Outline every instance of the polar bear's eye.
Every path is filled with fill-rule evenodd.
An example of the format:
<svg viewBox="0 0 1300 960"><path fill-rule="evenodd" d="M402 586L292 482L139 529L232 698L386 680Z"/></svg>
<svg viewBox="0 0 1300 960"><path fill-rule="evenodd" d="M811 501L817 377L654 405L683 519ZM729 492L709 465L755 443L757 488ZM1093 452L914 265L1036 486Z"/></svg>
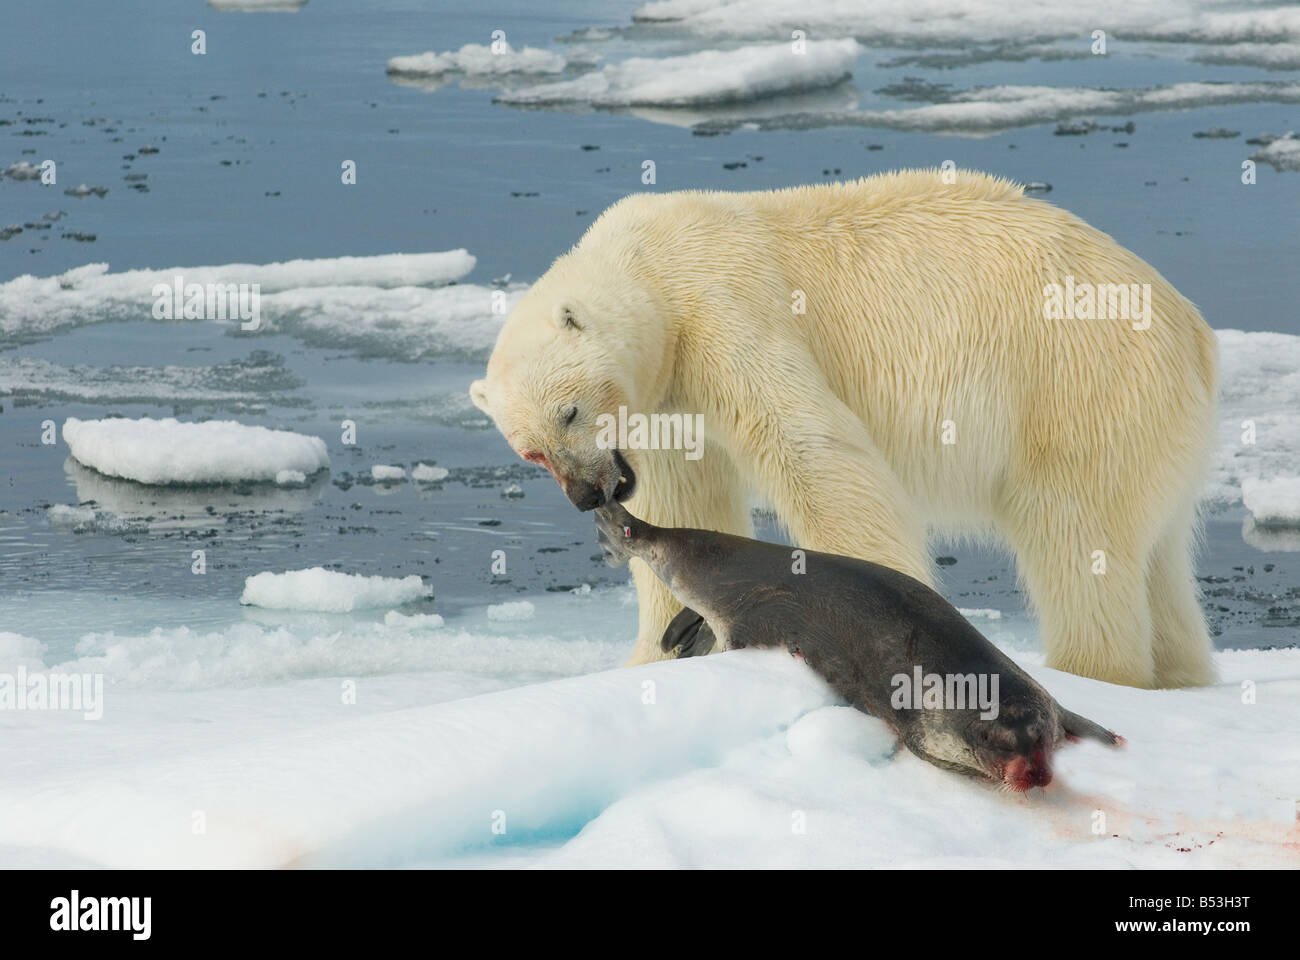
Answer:
<svg viewBox="0 0 1300 960"><path fill-rule="evenodd" d="M570 405L561 409L559 416L562 426L566 427L572 424L577 415L577 409L575 405Z"/></svg>

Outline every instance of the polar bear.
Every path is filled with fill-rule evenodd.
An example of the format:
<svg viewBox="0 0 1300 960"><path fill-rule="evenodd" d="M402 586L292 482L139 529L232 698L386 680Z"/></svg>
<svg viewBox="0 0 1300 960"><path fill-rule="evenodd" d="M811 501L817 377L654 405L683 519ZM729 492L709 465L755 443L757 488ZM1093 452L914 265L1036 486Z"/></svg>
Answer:
<svg viewBox="0 0 1300 960"><path fill-rule="evenodd" d="M770 503L798 547L876 561L933 584L928 532L997 537L1010 548L1042 630L1050 667L1137 687L1179 687L1212 681L1211 647L1192 576L1199 494L1212 444L1217 374L1217 341L1195 307L1150 266L1108 236L1003 179L977 173L920 170L765 192L679 192L632 195L611 206L523 297L508 317L472 399L496 424L517 454L550 470L574 505L585 511L614 498L651 523L752 535L750 496ZM610 441L610 418L626 414L702 416L704 445L695 458L653 444ZM659 637L679 607L653 573L634 560L640 621L631 664L660 658Z"/></svg>

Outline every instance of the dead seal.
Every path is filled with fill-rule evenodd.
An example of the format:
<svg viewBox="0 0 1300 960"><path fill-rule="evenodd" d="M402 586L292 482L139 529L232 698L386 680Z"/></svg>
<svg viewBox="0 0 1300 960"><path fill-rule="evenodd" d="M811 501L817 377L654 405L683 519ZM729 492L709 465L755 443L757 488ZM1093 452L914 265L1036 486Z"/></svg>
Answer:
<svg viewBox="0 0 1300 960"><path fill-rule="evenodd" d="M1062 741L1088 737L1116 747L1124 740L1097 724L1060 706L1048 692L984 637L936 591L905 574L877 564L837 555L802 550L802 573L790 547L697 529L657 527L635 518L616 500L596 510L596 523L607 562L616 566L635 556L647 564L686 608L670 623L661 641L664 651L677 648L679 657L747 647L784 647L819 673L840 696L862 711L887 721L911 753L938 766L994 781L1011 790L1024 791L1051 782L1051 756ZM995 695L991 704L971 695L981 685Z"/></svg>

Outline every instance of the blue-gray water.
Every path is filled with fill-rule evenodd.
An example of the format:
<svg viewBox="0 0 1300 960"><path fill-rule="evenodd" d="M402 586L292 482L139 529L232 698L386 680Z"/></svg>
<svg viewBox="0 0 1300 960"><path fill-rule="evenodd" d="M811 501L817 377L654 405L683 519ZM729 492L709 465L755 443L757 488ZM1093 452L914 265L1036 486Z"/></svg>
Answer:
<svg viewBox="0 0 1300 960"><path fill-rule="evenodd" d="M1300 106L1267 102L1102 118L1104 128L1084 136L1056 136L1052 122L978 138L850 127L736 132L714 137L628 113L521 110L492 103L493 91L451 83L431 92L390 82L383 67L390 56L483 43L500 27L514 44L560 49L554 38L588 26L626 26L635 2L435 4L315 0L293 15L218 12L199 2L88 1L10 5L0 35L0 163L57 161L58 187L0 178L0 227L67 211L50 229L28 229L0 243L0 283L25 273L46 276L102 260L112 271L466 248L479 259L467 281L532 280L612 201L641 189L641 162L656 161L657 188L764 189L945 162L1053 185L1047 197L1104 230L1154 264L1218 326L1300 333L1296 304L1300 175L1261 167L1254 187L1239 181L1247 136L1300 128ZM53 392L0 389L0 629L40 636L67 650L84 630L228 622L246 575L323 564L352 572L426 575L443 610L529 592L622 580L597 563L588 519L571 511L550 479L517 461L493 430L462 423L448 397L461 395L485 357L446 356L408 363L309 346L287 336L229 338L210 325L162 325L140 321L97 324L31 343L1 345L9 354L69 365L218 365L239 361L264 367L264 412L233 414L219 405L72 401ZM156 522L145 535L75 534L46 524L45 506L85 500L66 447L39 444L41 421L109 415L227 417L324 436L331 448L332 472L286 509L256 490L180 494L159 506L157 517L206 512L212 521ZM869 48L851 79L861 101L881 109L906 101L875 92L911 76L963 88L987 83L1136 87L1191 81L1278 81L1279 73L1246 66L1209 66L1134 43L1106 59L990 61L952 69L880 64L909 51ZM1300 619L1300 568L1294 554L1262 552L1243 543L1237 511L1212 517L1200 574L1209 579L1205 604L1225 647L1291 642ZM937 547L958 561L942 569L948 594L962 607L1017 607L1013 569L995 552ZM372 464L420 461L448 466L453 476L436 488L355 482ZM500 543L516 556L509 579L486 577L486 555ZM128 503L152 496L128 483L98 480L99 489ZM202 546L214 559L200 587L189 571L190 551ZM361 443L348 449L336 443L345 416L361 423ZM67 197L62 190L83 183L109 187L105 197ZM1215 125L1242 132L1238 138L1194 138ZM189 53L194 28L206 30L207 55ZM357 161L357 185L340 184L342 161ZM523 500L500 497L511 481L523 482Z"/></svg>

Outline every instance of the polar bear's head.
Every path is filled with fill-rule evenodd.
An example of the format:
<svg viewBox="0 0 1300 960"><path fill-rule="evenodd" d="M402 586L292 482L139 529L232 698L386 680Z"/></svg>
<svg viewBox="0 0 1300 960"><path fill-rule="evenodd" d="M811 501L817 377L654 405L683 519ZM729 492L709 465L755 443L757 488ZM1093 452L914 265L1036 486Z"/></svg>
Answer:
<svg viewBox="0 0 1300 960"><path fill-rule="evenodd" d="M560 260L535 284L512 311L500 333L488 365L486 377L471 384L470 394L475 405L491 417L512 448L524 459L545 466L558 481L568 499L581 510L591 510L614 499L621 501L632 495L636 484L634 456L605 442L598 418L603 414L617 416L621 406L632 412L651 409L663 394L671 350L670 337L651 297L620 268L596 270L589 257L576 264L572 253Z"/></svg>

